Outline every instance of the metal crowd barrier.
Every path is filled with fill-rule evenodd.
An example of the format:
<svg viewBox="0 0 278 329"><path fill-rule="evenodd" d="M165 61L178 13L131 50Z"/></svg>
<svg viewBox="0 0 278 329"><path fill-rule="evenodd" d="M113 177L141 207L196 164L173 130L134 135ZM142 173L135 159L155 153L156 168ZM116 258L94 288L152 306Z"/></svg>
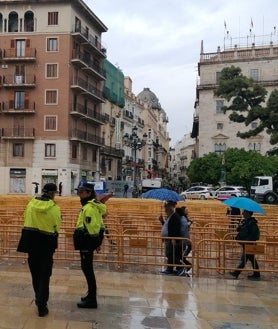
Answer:
<svg viewBox="0 0 278 329"><path fill-rule="evenodd" d="M106 266L112 270L123 271L158 272L167 266L167 260L165 256L165 248L164 239L160 236L161 226L158 222L156 213L153 220L140 215L136 218L127 218L124 214L121 219L112 213L105 219L108 228L100 251L96 253L94 258L97 266L101 267ZM235 233L234 228L229 226L229 222L223 223L222 227L218 221L200 224L194 220L189 238L192 243L192 250L188 258L192 265L192 276L223 276L229 271L235 269L241 256L242 249L239 243L234 239ZM22 214L24 209L15 207L0 210L0 259L13 259L23 261L27 258L26 254L16 252L17 247L23 223ZM253 247L251 252L255 253L260 266L260 271L267 277L278 274L278 224L274 220L269 222L262 222L261 239ZM80 266L78 252L74 251L72 237L78 211L74 209L63 210L63 221L59 236L59 247L55 254L55 264L61 262L67 266ZM250 271L251 267L249 263L243 271ZM179 267L186 267L185 265L175 264Z"/></svg>

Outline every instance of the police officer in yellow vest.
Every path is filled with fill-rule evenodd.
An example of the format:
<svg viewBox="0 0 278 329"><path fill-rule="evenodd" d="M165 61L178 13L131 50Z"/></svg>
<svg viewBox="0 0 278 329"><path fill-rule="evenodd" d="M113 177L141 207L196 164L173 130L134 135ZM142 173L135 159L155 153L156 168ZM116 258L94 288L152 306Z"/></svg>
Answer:
<svg viewBox="0 0 278 329"><path fill-rule="evenodd" d="M24 225L18 247L16 251L28 253L28 263L32 278L32 283L35 294L35 302L38 308L38 315L42 317L48 314L48 309L47 304L49 297L49 285L52 272L53 262L53 255L58 245L58 234L62 220L60 208L54 201L55 195L57 191L57 186L52 183L48 183L43 187L41 197L35 197L29 202L25 210L24 217Z"/></svg>
<svg viewBox="0 0 278 329"><path fill-rule="evenodd" d="M105 228L102 217L106 212L106 205L103 203L97 200L97 195L94 189L94 184L86 182L81 185L78 189L78 193L82 207L81 211L80 211L76 226L76 229L80 229L85 228L92 237L99 236L99 244L101 244ZM96 247L92 245L83 249L80 247L81 268L85 277L87 284L88 289L87 292L87 296L81 297L81 301L76 304L80 308L97 308L97 291L96 280L93 267L93 259L94 251Z"/></svg>

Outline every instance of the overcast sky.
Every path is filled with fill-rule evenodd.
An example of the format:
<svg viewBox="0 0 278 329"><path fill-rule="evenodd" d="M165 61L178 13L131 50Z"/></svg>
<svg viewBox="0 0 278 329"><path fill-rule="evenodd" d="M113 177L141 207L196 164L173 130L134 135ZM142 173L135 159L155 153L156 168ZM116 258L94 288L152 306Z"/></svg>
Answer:
<svg viewBox="0 0 278 329"><path fill-rule="evenodd" d="M256 42L263 39L257 36L262 35L272 35L272 40L277 44L278 38L275 26L278 30L278 0L242 0L238 1L218 0L109 0L83 0L108 28L108 32L104 33L102 37L102 42L107 49L107 59L122 70L125 76L130 76L133 82L133 91L136 95L146 87L150 88L158 98L169 119L168 127L172 146L187 133L191 133L193 118L197 76L197 67L200 56L201 39L204 43L204 53L216 52L218 45L222 49L235 44L250 44L250 31ZM263 41L269 43L270 39L265 37Z"/></svg>

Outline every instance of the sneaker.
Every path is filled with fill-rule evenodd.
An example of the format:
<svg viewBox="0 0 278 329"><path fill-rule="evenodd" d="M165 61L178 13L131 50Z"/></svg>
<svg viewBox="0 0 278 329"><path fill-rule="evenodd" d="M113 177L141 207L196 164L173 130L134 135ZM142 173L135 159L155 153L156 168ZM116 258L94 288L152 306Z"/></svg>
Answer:
<svg viewBox="0 0 278 329"><path fill-rule="evenodd" d="M38 313L39 317L43 317L47 315L49 312L48 308L46 307L48 306L43 306L45 307L38 307Z"/></svg>
<svg viewBox="0 0 278 329"><path fill-rule="evenodd" d="M255 280L253 281L260 280L261 277L259 276L261 275L255 274L251 275L249 275L246 277L250 280Z"/></svg>
<svg viewBox="0 0 278 329"><path fill-rule="evenodd" d="M238 278L239 274L238 273L234 271L230 271L229 274L232 275L236 280Z"/></svg>
<svg viewBox="0 0 278 329"><path fill-rule="evenodd" d="M173 275L174 273L174 271L169 269L167 269L162 271L159 273L166 275Z"/></svg>
<svg viewBox="0 0 278 329"><path fill-rule="evenodd" d="M181 268L177 270L176 275L179 276L183 276L185 273L185 269L183 268Z"/></svg>
<svg viewBox="0 0 278 329"><path fill-rule="evenodd" d="M190 277L189 273L185 270L187 269L182 269L178 271L176 275L180 276L189 277Z"/></svg>

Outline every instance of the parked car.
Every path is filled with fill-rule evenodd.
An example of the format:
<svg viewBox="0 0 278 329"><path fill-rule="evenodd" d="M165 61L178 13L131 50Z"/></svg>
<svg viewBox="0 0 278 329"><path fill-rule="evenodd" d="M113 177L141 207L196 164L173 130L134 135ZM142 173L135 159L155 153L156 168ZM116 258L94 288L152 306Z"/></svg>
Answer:
<svg viewBox="0 0 278 329"><path fill-rule="evenodd" d="M225 200L232 197L248 196L248 193L246 189L242 186L224 186L222 187L221 187L214 192L215 194L215 198L219 199L220 200Z"/></svg>
<svg viewBox="0 0 278 329"><path fill-rule="evenodd" d="M200 199L204 200L207 199L214 198L214 191L212 187L202 186L193 186L191 187L180 194L185 199Z"/></svg>

